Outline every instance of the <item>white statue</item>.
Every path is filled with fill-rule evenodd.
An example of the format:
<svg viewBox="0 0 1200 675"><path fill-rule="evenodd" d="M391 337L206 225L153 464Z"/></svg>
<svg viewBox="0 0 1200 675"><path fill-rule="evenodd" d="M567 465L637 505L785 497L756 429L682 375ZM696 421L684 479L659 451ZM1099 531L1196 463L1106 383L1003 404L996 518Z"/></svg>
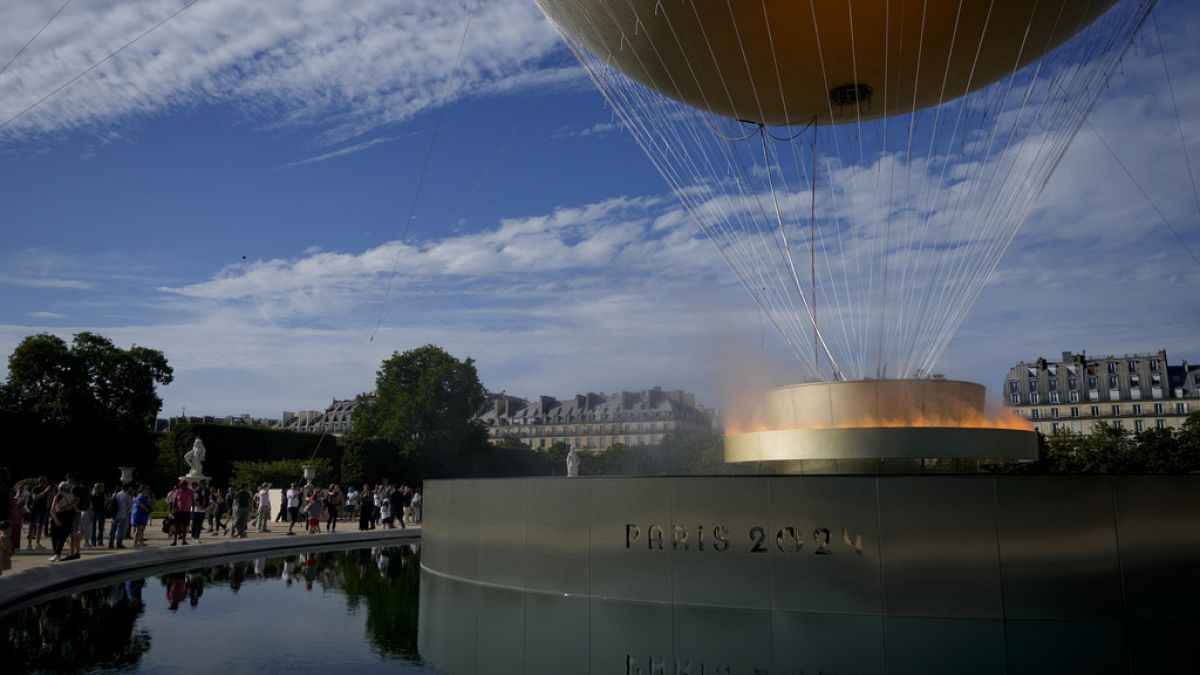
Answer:
<svg viewBox="0 0 1200 675"><path fill-rule="evenodd" d="M201 439L198 436L194 441L192 449L184 455L184 460L190 469L187 476L203 476L202 465L205 459L206 453L205 447Z"/></svg>
<svg viewBox="0 0 1200 675"><path fill-rule="evenodd" d="M579 453L575 450L571 450L567 456L566 463L567 461L567 477L577 477L580 463Z"/></svg>

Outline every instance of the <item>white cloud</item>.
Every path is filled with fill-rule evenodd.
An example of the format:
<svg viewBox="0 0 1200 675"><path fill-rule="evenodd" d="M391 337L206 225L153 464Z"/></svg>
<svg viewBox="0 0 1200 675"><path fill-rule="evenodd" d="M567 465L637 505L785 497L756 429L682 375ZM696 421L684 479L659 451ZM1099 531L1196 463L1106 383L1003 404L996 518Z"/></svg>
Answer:
<svg viewBox="0 0 1200 675"><path fill-rule="evenodd" d="M247 3L236 0L206 0L195 5L1 130L0 140L108 124L118 120L216 101L231 103L276 125L321 125L323 142L334 143L359 136L379 126L404 120L442 101L448 90L451 98L571 82L579 77L577 68L541 67L544 57L558 48L558 38L533 4L522 0L479 0L456 74L454 68L470 4L428 0L397 0L347 5L329 0L301 0L284 3ZM70 5L0 77L0 121L6 121L184 5L183 0L100 0ZM20 45L47 20L50 8L37 3L5 3L0 9L0 45Z"/></svg>
<svg viewBox="0 0 1200 675"><path fill-rule="evenodd" d="M46 311L36 311L29 313L29 316L36 318L51 319L61 319L66 318L66 315L61 313Z"/></svg>

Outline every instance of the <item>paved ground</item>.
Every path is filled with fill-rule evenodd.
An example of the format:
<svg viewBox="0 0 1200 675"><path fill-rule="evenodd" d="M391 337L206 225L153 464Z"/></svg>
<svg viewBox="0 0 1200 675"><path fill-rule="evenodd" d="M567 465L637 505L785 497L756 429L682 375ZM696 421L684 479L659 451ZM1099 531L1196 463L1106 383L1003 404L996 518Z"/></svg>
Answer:
<svg viewBox="0 0 1200 675"><path fill-rule="evenodd" d="M163 533L160 519L155 519L154 523L146 529L147 548L132 549L132 534L126 542L125 550L102 548L87 548L85 544L81 549L81 557L78 561L52 562L48 560L52 554L49 536L43 536L42 543L45 549L29 550L27 541L22 540L22 548L13 558L13 569L0 575L0 583L11 576L24 578L27 573L46 566L70 567L78 563L114 555L126 555L138 550L169 547L171 538ZM228 536L202 532L200 543L193 542L186 547L178 546L174 548L200 549L215 542L245 544L253 547L256 541L287 539L289 545L303 546L309 544L324 543L323 539L333 540L337 538L326 535L323 522L321 535L309 535L304 533L304 523L297 523L294 536L286 536L288 525L282 522L271 524L269 533L254 532L252 521L246 539L235 539ZM358 533L358 521L340 520L337 526L336 534ZM409 524L410 528L420 531L420 525ZM29 533L26 524L23 534Z"/></svg>

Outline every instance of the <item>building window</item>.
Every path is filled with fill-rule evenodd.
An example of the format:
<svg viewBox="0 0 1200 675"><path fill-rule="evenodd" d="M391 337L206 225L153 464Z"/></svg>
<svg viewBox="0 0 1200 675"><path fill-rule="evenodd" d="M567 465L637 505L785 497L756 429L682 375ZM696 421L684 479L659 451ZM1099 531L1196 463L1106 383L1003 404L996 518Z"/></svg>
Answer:
<svg viewBox="0 0 1200 675"><path fill-rule="evenodd" d="M1011 395L1011 403L1014 404L1019 404L1020 402L1020 395L1017 393L1015 393Z"/></svg>
<svg viewBox="0 0 1200 675"><path fill-rule="evenodd" d="M1091 406L1091 416L1096 417L1098 417L1100 414L1099 410L1099 406Z"/></svg>
<svg viewBox="0 0 1200 675"><path fill-rule="evenodd" d="M1060 427L1059 423L1055 422L1056 423L1052 423L1051 428L1052 434L1056 434L1060 431Z"/></svg>
<svg viewBox="0 0 1200 675"><path fill-rule="evenodd" d="M1038 380L1031 378L1028 382L1028 389L1030 392L1037 391L1038 387Z"/></svg>
<svg viewBox="0 0 1200 675"><path fill-rule="evenodd" d="M1018 380L1010 380L1009 383L1010 388L1010 392L1014 393L1019 391L1019 384Z"/></svg>
<svg viewBox="0 0 1200 675"><path fill-rule="evenodd" d="M1030 410L1030 417L1033 419L1041 419L1041 410L1036 408Z"/></svg>
<svg viewBox="0 0 1200 675"><path fill-rule="evenodd" d="M1097 388L1097 377L1093 376L1089 376L1087 379L1088 383L1088 388L1093 390Z"/></svg>
<svg viewBox="0 0 1200 675"><path fill-rule="evenodd" d="M1158 371L1158 362L1155 360L1153 360L1149 362L1149 371L1154 372Z"/></svg>
<svg viewBox="0 0 1200 675"><path fill-rule="evenodd" d="M1080 398L1078 391L1069 391L1069 400L1072 402L1079 402Z"/></svg>
<svg viewBox="0 0 1200 675"><path fill-rule="evenodd" d="M1144 421L1140 419L1135 420L1135 432L1140 433L1144 430Z"/></svg>
<svg viewBox="0 0 1200 675"><path fill-rule="evenodd" d="M1113 361L1109 361L1107 364L1107 371L1110 373L1117 373L1117 362Z"/></svg>
<svg viewBox="0 0 1200 675"><path fill-rule="evenodd" d="M1161 385L1161 375L1157 373L1151 373L1151 382L1152 386L1157 386Z"/></svg>
<svg viewBox="0 0 1200 675"><path fill-rule="evenodd" d="M1137 371L1137 361L1132 361L1127 361L1127 368L1130 373L1133 373Z"/></svg>
<svg viewBox="0 0 1200 675"><path fill-rule="evenodd" d="M1121 409L1120 405L1112 405L1111 408L1111 414L1118 417L1121 413Z"/></svg>
<svg viewBox="0 0 1200 675"><path fill-rule="evenodd" d="M1050 378L1048 381L1048 391L1057 391L1057 378Z"/></svg>
<svg viewBox="0 0 1200 675"><path fill-rule="evenodd" d="M1189 407L1187 403L1176 403L1175 408L1177 414L1183 415L1188 413L1188 407Z"/></svg>
<svg viewBox="0 0 1200 675"><path fill-rule="evenodd" d="M1164 405L1160 403L1158 404L1154 404L1154 412L1157 416L1163 414L1164 410Z"/></svg>
<svg viewBox="0 0 1200 675"><path fill-rule="evenodd" d="M1132 407L1132 415L1142 415L1142 408L1140 404L1134 404Z"/></svg>
<svg viewBox="0 0 1200 675"><path fill-rule="evenodd" d="M1058 418L1059 416L1059 408L1055 407L1051 409L1051 417L1054 418Z"/></svg>
<svg viewBox="0 0 1200 675"><path fill-rule="evenodd" d="M1068 387L1071 391L1077 389L1077 385L1078 383L1077 378L1071 376L1068 380Z"/></svg>
<svg viewBox="0 0 1200 675"><path fill-rule="evenodd" d="M1164 429L1165 427L1165 420L1159 419L1155 422L1157 430L1158 429Z"/></svg>
<svg viewBox="0 0 1200 675"><path fill-rule="evenodd" d="M1113 375L1108 377L1108 385L1110 389L1119 389L1119 381L1117 376Z"/></svg>
<svg viewBox="0 0 1200 675"><path fill-rule="evenodd" d="M1056 391L1049 393L1049 399L1051 403L1059 403L1060 401L1059 393Z"/></svg>
<svg viewBox="0 0 1200 675"><path fill-rule="evenodd" d="M1040 403L1040 395L1035 391L1030 393L1030 401L1032 404L1036 404Z"/></svg>
<svg viewBox="0 0 1200 675"><path fill-rule="evenodd" d="M1115 420L1112 425L1114 429L1123 429L1123 422L1120 420Z"/></svg>
<svg viewBox="0 0 1200 675"><path fill-rule="evenodd" d="M1079 415L1079 408L1077 407L1071 407L1070 410L1070 416L1073 417L1078 417Z"/></svg>

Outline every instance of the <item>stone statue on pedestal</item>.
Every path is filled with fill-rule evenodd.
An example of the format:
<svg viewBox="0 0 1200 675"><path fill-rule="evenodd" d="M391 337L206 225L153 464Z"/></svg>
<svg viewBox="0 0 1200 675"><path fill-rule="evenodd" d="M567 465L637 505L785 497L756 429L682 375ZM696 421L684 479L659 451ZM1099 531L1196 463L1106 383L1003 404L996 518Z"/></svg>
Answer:
<svg viewBox="0 0 1200 675"><path fill-rule="evenodd" d="M206 455L206 449L201 439L198 436L194 441L192 449L184 455L184 460L190 469L185 478L204 478L203 470L202 466Z"/></svg>
<svg viewBox="0 0 1200 675"><path fill-rule="evenodd" d="M567 461L567 477L577 477L580 463L580 458L577 450L571 450L567 456L566 463Z"/></svg>

